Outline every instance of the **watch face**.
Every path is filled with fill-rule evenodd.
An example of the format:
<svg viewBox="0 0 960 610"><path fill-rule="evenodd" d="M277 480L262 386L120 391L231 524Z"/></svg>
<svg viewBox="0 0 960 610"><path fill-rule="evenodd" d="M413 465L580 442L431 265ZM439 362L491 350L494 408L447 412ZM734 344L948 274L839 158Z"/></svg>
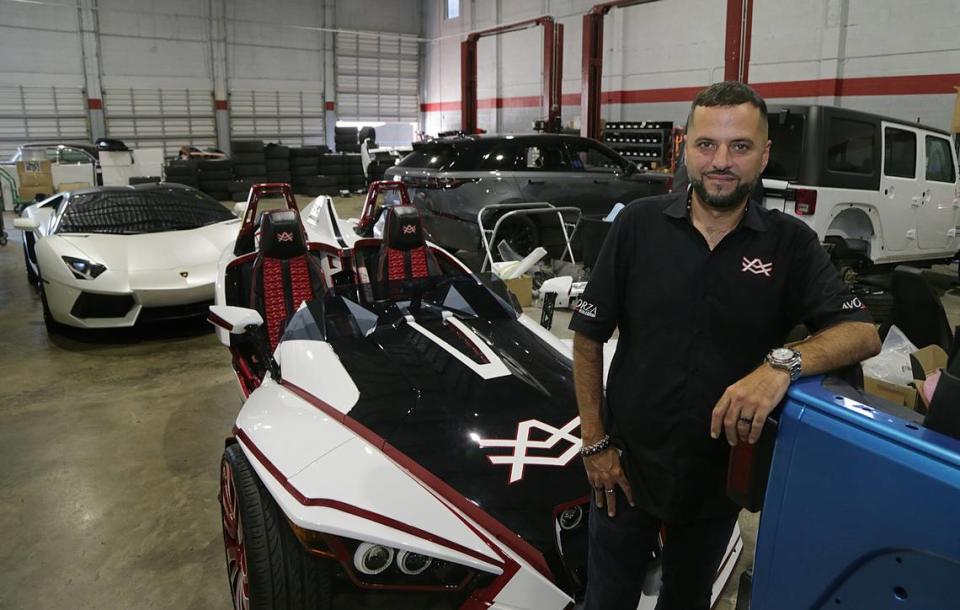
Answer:
<svg viewBox="0 0 960 610"><path fill-rule="evenodd" d="M782 347L772 350L771 355L775 359L780 361L791 360L795 355L795 351L789 348Z"/></svg>

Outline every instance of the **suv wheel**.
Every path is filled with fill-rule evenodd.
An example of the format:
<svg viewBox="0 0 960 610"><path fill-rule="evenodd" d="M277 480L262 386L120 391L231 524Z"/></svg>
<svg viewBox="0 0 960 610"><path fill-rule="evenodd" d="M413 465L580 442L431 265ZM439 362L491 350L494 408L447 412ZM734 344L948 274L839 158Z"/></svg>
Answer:
<svg viewBox="0 0 960 610"><path fill-rule="evenodd" d="M496 237L498 242L503 239L519 255L526 256L540 245L540 239L539 230L535 222L527 216L517 215L510 217L502 223ZM491 245L496 249L496 243Z"/></svg>

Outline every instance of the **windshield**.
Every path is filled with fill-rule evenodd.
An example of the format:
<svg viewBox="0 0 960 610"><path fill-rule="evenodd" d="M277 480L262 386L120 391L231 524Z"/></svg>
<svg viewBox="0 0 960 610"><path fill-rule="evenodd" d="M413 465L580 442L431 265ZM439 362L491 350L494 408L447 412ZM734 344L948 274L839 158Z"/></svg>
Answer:
<svg viewBox="0 0 960 610"><path fill-rule="evenodd" d="M73 196L64 211L56 232L65 233L140 234L193 229L220 222L235 219L234 215L217 201L197 191L171 188L155 188L151 189L108 190L83 193Z"/></svg>
<svg viewBox="0 0 960 610"><path fill-rule="evenodd" d="M344 337L367 337L380 327L393 325L412 319L420 322L454 317L461 320L481 318L487 320L512 319L515 315L510 307L470 274L433 277L417 280L406 280L377 283L338 285L327 291L323 298L306 303L288 322L281 340L331 340Z"/></svg>
<svg viewBox="0 0 960 610"><path fill-rule="evenodd" d="M769 138L772 142L769 162L763 174L764 177L784 180L798 180L800 175L804 142L804 134L805 118L802 114L781 112L769 114Z"/></svg>

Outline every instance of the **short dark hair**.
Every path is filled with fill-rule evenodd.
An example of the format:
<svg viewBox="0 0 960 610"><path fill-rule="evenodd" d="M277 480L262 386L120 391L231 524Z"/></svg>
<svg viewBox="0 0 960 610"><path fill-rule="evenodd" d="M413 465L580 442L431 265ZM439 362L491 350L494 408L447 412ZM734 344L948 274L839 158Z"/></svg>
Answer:
<svg viewBox="0 0 960 610"><path fill-rule="evenodd" d="M692 121L695 108L699 106L704 107L713 107L736 106L746 103L750 104L759 110L762 126L766 128L768 113L766 104L762 97L753 89L746 84L736 81L723 81L712 85L699 92L692 102L687 124L688 131Z"/></svg>

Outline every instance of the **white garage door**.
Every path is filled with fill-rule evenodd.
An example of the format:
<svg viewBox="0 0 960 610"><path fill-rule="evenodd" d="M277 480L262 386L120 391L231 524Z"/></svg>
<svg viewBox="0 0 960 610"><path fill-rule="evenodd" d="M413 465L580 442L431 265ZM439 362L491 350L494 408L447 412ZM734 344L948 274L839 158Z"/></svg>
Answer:
<svg viewBox="0 0 960 610"><path fill-rule="evenodd" d="M163 148L166 156L175 155L181 145L189 144L201 148L216 146L214 110L212 92L207 90L147 89L114 89L104 90L104 110L107 135L111 138L122 139L128 146L143 148Z"/></svg>
<svg viewBox="0 0 960 610"><path fill-rule="evenodd" d="M85 96L81 88L5 86L0 88L0 161L5 161L13 155L18 145L33 142L66 143L91 143Z"/></svg>
<svg viewBox="0 0 960 610"><path fill-rule="evenodd" d="M231 90L230 96L231 139L255 139L295 146L324 143L324 103L323 94L318 91L271 91Z"/></svg>
<svg viewBox="0 0 960 610"><path fill-rule="evenodd" d="M417 122L419 109L418 84L418 43L415 37L391 34L368 34L338 33L336 37L337 111L338 119L352 121Z"/></svg>

